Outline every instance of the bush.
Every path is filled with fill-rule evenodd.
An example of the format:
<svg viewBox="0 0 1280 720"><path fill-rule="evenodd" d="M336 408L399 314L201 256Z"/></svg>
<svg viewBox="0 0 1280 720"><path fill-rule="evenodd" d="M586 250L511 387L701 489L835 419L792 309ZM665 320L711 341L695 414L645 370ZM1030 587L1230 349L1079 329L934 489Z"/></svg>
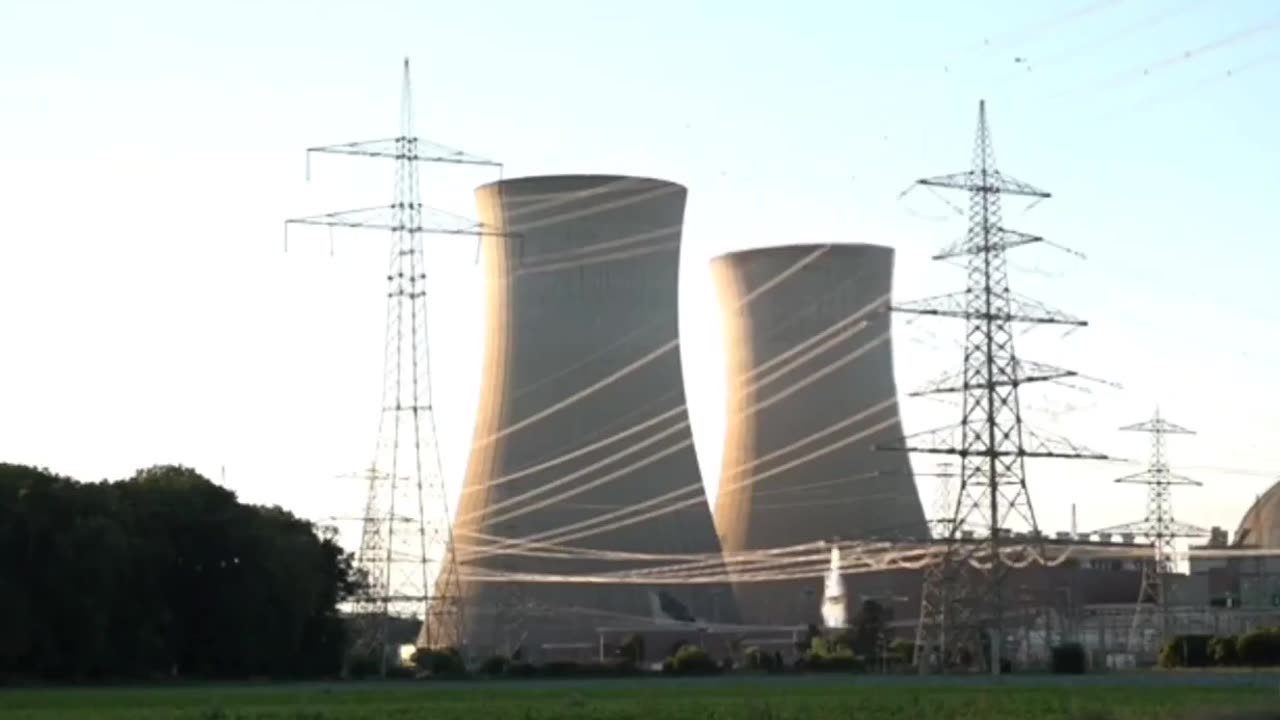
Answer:
<svg viewBox="0 0 1280 720"><path fill-rule="evenodd" d="M1086 650L1080 643L1065 643L1051 648L1051 669L1054 674L1082 674L1086 672Z"/></svg>
<svg viewBox="0 0 1280 720"><path fill-rule="evenodd" d="M1237 652L1240 662L1247 665L1258 667L1280 665L1280 628L1266 628L1251 632L1239 638L1237 644Z"/></svg>
<svg viewBox="0 0 1280 720"><path fill-rule="evenodd" d="M571 661L552 661L542 664L540 674L551 677L573 677L586 675L589 671L584 668L582 664Z"/></svg>
<svg viewBox="0 0 1280 720"><path fill-rule="evenodd" d="M549 662L539 667L531 665L532 670L520 669L523 676L538 676L554 678L575 677L614 677L632 675L637 672L636 667L627 660L611 662L595 662L581 663L570 661L555 661Z"/></svg>
<svg viewBox="0 0 1280 720"><path fill-rule="evenodd" d="M802 653L808 652L812 648L814 640L822 638L822 634L816 625L810 624L807 628L805 635L797 639L796 644L796 649Z"/></svg>
<svg viewBox="0 0 1280 720"><path fill-rule="evenodd" d="M640 672L635 664L628 660L621 661L590 663L586 663L581 666L585 675L596 677L610 677L631 676Z"/></svg>
<svg viewBox="0 0 1280 720"><path fill-rule="evenodd" d="M899 639L892 642L889 647L889 652L890 661L897 664L911 664L915 658L916 646L914 642L903 639Z"/></svg>
<svg viewBox="0 0 1280 720"><path fill-rule="evenodd" d="M464 660L455 648L431 649L422 648L415 651L412 657L412 664L432 677L466 675L466 668Z"/></svg>
<svg viewBox="0 0 1280 720"><path fill-rule="evenodd" d="M530 663L522 661L513 661L507 668L507 675L510 677L533 677L537 675L539 671L538 667Z"/></svg>
<svg viewBox="0 0 1280 720"><path fill-rule="evenodd" d="M1162 650L1159 657L1159 666L1165 668L1187 667L1192 668L1208 667L1211 663L1211 657L1209 651L1209 646L1212 636L1204 635L1180 635L1174 637Z"/></svg>
<svg viewBox="0 0 1280 720"><path fill-rule="evenodd" d="M413 679L416 673L413 667L406 666L398 664L392 664L387 667L386 678L391 679Z"/></svg>
<svg viewBox="0 0 1280 720"><path fill-rule="evenodd" d="M1209 652L1212 662L1219 666L1233 666L1239 664L1238 641L1237 636L1219 636L1211 639L1209 645Z"/></svg>
<svg viewBox="0 0 1280 720"><path fill-rule="evenodd" d="M352 678L361 678L377 676L382 668L377 651L363 652L356 652L352 651L347 657L346 673Z"/></svg>
<svg viewBox="0 0 1280 720"><path fill-rule="evenodd" d="M847 652L838 652L825 655L814 653L810 653L805 659L803 667L809 671L820 672L848 672L853 673L865 671L866 666L863 660Z"/></svg>
<svg viewBox="0 0 1280 720"><path fill-rule="evenodd" d="M841 645L834 645L820 638L816 638L812 640L811 650L804 656L802 667L807 670L819 672L858 672L865 669L865 664L861 658L856 657L848 647Z"/></svg>
<svg viewBox="0 0 1280 720"><path fill-rule="evenodd" d="M481 665L480 669L481 673L491 676L497 676L506 674L511 664L509 659L501 655L495 655L486 659Z"/></svg>
<svg viewBox="0 0 1280 720"><path fill-rule="evenodd" d="M635 665L639 665L643 663L645 659L645 646L643 637L636 634L632 634L625 638L618 648L618 653L621 658Z"/></svg>
<svg viewBox="0 0 1280 720"><path fill-rule="evenodd" d="M744 665L747 669L760 670L771 672L784 669L782 660L779 654L767 652L755 647L748 647L744 653Z"/></svg>
<svg viewBox="0 0 1280 720"><path fill-rule="evenodd" d="M720 668L711 658L705 650L695 645L685 644L670 658L671 672L678 675L705 674L712 674L717 672ZM664 662L664 671L666 666Z"/></svg>
<svg viewBox="0 0 1280 720"><path fill-rule="evenodd" d="M843 651L851 653L846 645L841 645L839 639L832 640L819 636L811 638L807 653L822 656L828 656Z"/></svg>

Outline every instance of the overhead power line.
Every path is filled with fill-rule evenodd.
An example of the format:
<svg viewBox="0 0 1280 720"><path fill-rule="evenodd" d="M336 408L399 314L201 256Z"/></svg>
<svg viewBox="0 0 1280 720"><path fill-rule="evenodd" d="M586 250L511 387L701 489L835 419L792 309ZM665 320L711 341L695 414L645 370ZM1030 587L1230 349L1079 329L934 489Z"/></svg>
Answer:
<svg viewBox="0 0 1280 720"><path fill-rule="evenodd" d="M1162 648L1168 633L1168 595L1164 579L1174 571L1177 538L1203 537L1209 534L1206 530L1175 520L1172 505L1172 488L1176 486L1200 486L1200 482L1171 472L1166 457L1166 435L1192 435L1193 431L1165 420L1157 408L1151 420L1123 427L1122 431L1149 433L1151 437L1151 455L1149 467L1143 472L1119 478L1115 482L1144 485L1148 487L1146 512L1143 520L1106 529L1102 532L1138 534L1146 538L1153 548L1152 560L1144 563L1141 585L1137 599L1130 637L1131 652L1150 655L1153 648Z"/></svg>

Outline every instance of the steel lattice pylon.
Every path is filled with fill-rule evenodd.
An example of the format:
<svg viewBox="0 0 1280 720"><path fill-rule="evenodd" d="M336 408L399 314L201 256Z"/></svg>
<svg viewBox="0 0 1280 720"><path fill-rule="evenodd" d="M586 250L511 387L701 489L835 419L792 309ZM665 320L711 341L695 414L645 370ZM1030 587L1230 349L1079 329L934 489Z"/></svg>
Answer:
<svg viewBox="0 0 1280 720"><path fill-rule="evenodd" d="M1165 420L1157 407L1151 420L1122 427L1121 431L1144 432L1151 435L1151 456L1148 468L1143 472L1119 478L1116 483L1139 484L1148 486L1146 514L1143 520L1105 529L1100 532L1140 534L1152 547L1152 558L1142 564L1142 576L1132 624L1129 645L1130 652L1149 653L1146 640L1151 634L1160 639L1155 646L1160 646L1168 634L1168 597L1164 582L1164 577L1175 571L1176 539L1208 536L1209 531L1175 520L1172 506L1172 487L1177 486L1200 486L1200 482L1172 472L1166 459L1166 435L1192 435L1193 431Z"/></svg>
<svg viewBox="0 0 1280 720"><path fill-rule="evenodd" d="M427 263L423 237L434 234L479 236L490 233L481 223L422 205L417 164L425 162L491 166L500 169L500 164L415 138L409 64L405 59L399 136L394 138L309 148L307 154L322 153L393 159L397 165L393 204L291 220L285 223L390 231L392 238L389 257L383 398L373 465L363 477L368 485L356 566L365 574L367 589L355 603L354 613L362 620L355 651L379 651L384 675L389 654L388 628L391 616L423 616L418 645L423 647L454 643L463 636L461 612L440 613L439 605L457 607L458 581L434 415L427 315ZM452 581L432 592L435 579L445 568ZM436 627L431 618L447 617L449 627Z"/></svg>
<svg viewBox="0 0 1280 720"><path fill-rule="evenodd" d="M902 446L881 448L959 456L960 482L945 532L945 550L937 570L927 574L922 596L933 601L922 608L920 637L925 648L938 648L943 666L954 663L988 665L997 674L1005 643L1005 580L1012 556L1045 553L1026 483L1025 458L1106 458L1066 442L1035 434L1024 424L1019 403L1019 388L1025 384L1077 376L1071 371L1019 359L1015 353L1013 328L1016 323L1086 325L1082 321L1010 292L1006 251L1044 239L1002 227L1000 196L1008 194L1044 199L1049 193L1001 173L996 167L984 102L980 102L972 170L919 180L918 185L969 192L968 231L964 239L934 257L938 260L964 258L967 278L965 291L894 306L895 311L966 320L962 371L944 377L914 395L952 392L963 396L960 424L908 437ZM1028 537L1011 543L1014 525L1027 532Z"/></svg>
<svg viewBox="0 0 1280 720"><path fill-rule="evenodd" d="M926 673L932 664L930 658L936 650L939 656L944 656L946 651L946 635L935 638L930 636L931 628L930 618L940 628L945 628L945 614L948 600L942 595L944 589L943 576L944 563L930 563L923 568L923 581L914 648L913 663L919 672ZM938 463L938 472L934 474L938 481L930 522L934 537L949 537L953 508L952 504L951 481L955 476L952 463Z"/></svg>

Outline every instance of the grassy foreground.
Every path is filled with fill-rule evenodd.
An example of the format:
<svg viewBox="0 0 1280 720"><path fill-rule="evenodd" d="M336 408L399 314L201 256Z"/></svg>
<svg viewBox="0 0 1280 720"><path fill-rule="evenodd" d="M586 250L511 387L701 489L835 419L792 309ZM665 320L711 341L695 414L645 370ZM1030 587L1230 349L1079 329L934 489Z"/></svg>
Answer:
<svg viewBox="0 0 1280 720"><path fill-rule="evenodd" d="M1206 718L1230 710L1280 709L1280 691L1274 688L1102 687L883 687L850 685L798 686L762 678L758 683L737 686L651 683L631 687L470 685L463 688L434 685L223 687L140 690L34 690L0 691L0 720L106 719L277 720L356 720L428 718L435 720L619 720L838 719L875 720L1055 720Z"/></svg>

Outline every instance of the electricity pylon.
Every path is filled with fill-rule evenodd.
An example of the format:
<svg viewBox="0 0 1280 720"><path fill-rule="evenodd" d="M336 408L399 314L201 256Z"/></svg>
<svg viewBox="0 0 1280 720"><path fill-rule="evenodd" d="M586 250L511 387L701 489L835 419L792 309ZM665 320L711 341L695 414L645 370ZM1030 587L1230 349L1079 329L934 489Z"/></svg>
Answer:
<svg viewBox="0 0 1280 720"><path fill-rule="evenodd" d="M1166 456L1166 435L1192 435L1194 431L1165 420L1157 407L1151 420L1122 427L1120 431L1143 432L1151 434L1151 459L1146 471L1116 479L1117 483L1147 485L1147 512L1142 520L1101 530L1110 533L1131 533L1142 536L1152 547L1152 558L1142 563L1142 576L1130 633L1130 653L1146 651L1146 639L1151 633L1160 639L1157 646L1168 636L1169 610L1165 577L1175 571L1177 538L1205 537L1209 531L1174 519L1172 504L1172 488L1176 486L1201 486L1200 482L1171 472Z"/></svg>
<svg viewBox="0 0 1280 720"><path fill-rule="evenodd" d="M355 647L379 652L384 675L388 657L388 628L391 615L423 615L419 645L434 645L433 634L462 638L462 613L451 613L455 627L430 628L430 606L436 603L458 605L459 576L456 571L445 574L455 581L432 592L434 578L443 569L456 570L448 505L443 481L432 395L431 357L427 321L427 265L423 238L428 235L483 236L491 233L483 224L422 205L417 169L421 162L500 167L497 163L415 137L409 62L404 60L400 134L393 138L308 148L308 175L313 152L395 160L394 202L386 206L331 213L286 221L286 248L288 226L297 224L390 231L392 238L389 261L383 398L373 464L365 476L367 488L357 563L367 586L356 602L356 612L365 619Z"/></svg>
<svg viewBox="0 0 1280 720"><path fill-rule="evenodd" d="M964 259L968 278L964 291L894 306L894 311L962 319L966 324L962 369L911 395L958 392L963 398L960 424L907 437L902 445L880 449L959 456L960 482L950 517L937 583L939 603L923 621L926 648L947 646L943 666L952 658L987 666L998 675L1005 641L1004 616L1008 602L1004 586L1012 555L1044 555L1044 547L1027 487L1024 460L1028 458L1106 458L1065 441L1039 435L1024 424L1019 403L1020 386L1078 376L1076 372L1019 359L1014 351L1014 324L1054 324L1080 327L1087 323L1010 291L1006 250L1044 241L1041 237L1005 228L1001 223L1001 195L1014 195L1045 199L1051 194L1000 172L996 166L984 101L979 103L978 123L971 170L919 180L916 185L969 192L968 232L962 240L933 257L937 260ZM1030 538L1011 543L1013 520L1026 529Z"/></svg>
<svg viewBox="0 0 1280 720"><path fill-rule="evenodd" d="M940 622L935 621L941 628L945 628L946 599L942 597L943 583L942 563L934 562L923 567L923 579L915 641L913 662L918 672L925 675L929 670L935 648L929 645L930 620L940 615L944 619ZM938 463L938 472L933 474L938 480L930 522L931 538L945 538L950 536L950 526L952 518L952 503L951 482L956 476L951 462ZM936 650L939 661L946 656L946 636L940 633Z"/></svg>

